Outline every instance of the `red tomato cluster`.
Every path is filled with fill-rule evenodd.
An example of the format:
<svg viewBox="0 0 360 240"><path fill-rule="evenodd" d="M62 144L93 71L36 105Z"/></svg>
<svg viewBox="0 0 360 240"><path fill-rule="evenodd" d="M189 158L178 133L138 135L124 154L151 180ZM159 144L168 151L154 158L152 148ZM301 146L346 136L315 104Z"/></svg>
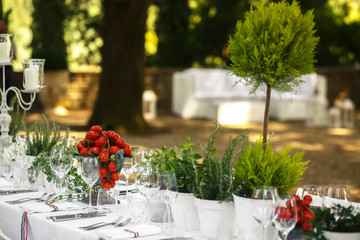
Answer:
<svg viewBox="0 0 360 240"><path fill-rule="evenodd" d="M122 149L124 150L124 156L130 156L132 152L131 147L121 138L119 134L113 131L103 131L99 125L95 125L90 128L90 131L87 132L85 138L77 143L77 148L80 156L98 156L100 161L100 167L99 171L101 178L101 185L104 189L108 190L115 186L115 182L119 180L119 175L116 171L116 163L115 154ZM108 173L111 173L109 178Z"/></svg>
<svg viewBox="0 0 360 240"><path fill-rule="evenodd" d="M305 231L310 231L312 228L312 226L309 220L313 221L315 217L314 214L310 208L309 210L309 207L312 201L312 197L309 195L305 195L303 199L304 200L300 200L299 196L295 195L294 196L297 206L298 217L296 225L299 226Z"/></svg>

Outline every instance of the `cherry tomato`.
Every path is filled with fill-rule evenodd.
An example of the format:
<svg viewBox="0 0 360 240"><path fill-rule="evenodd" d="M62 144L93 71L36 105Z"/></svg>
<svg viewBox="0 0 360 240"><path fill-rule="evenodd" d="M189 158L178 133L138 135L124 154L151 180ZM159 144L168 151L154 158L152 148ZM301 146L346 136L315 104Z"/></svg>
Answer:
<svg viewBox="0 0 360 240"><path fill-rule="evenodd" d="M94 131L98 133L102 133L102 129L101 126L97 125L95 125L91 127L90 130L90 131Z"/></svg>
<svg viewBox="0 0 360 240"><path fill-rule="evenodd" d="M77 148L80 153L81 149L83 149L84 147L84 145L80 142L79 142L76 147L77 147Z"/></svg>
<svg viewBox="0 0 360 240"><path fill-rule="evenodd" d="M94 145L94 141L90 139L86 138L82 141L84 141L83 145L87 147L93 147Z"/></svg>
<svg viewBox="0 0 360 240"><path fill-rule="evenodd" d="M110 139L112 139L116 137L116 133L113 131L108 131L106 134L106 136Z"/></svg>
<svg viewBox="0 0 360 240"><path fill-rule="evenodd" d="M131 147L129 146L131 145L126 144L125 148L124 149L124 156L126 157L131 155L132 151Z"/></svg>
<svg viewBox="0 0 360 240"><path fill-rule="evenodd" d="M122 149L118 146L116 145L112 145L114 146L111 146L109 150L110 150L110 155L115 155L116 153L117 152L121 150Z"/></svg>
<svg viewBox="0 0 360 240"><path fill-rule="evenodd" d="M99 155L99 159L103 162L107 162L108 160L108 154L105 152L101 152Z"/></svg>
<svg viewBox="0 0 360 240"><path fill-rule="evenodd" d="M86 138L90 139L91 140L96 140L99 136L98 132L92 131L88 131L86 134Z"/></svg>
<svg viewBox="0 0 360 240"><path fill-rule="evenodd" d="M303 219L306 221L310 220L314 220L314 212L313 214L312 210L308 209L304 209L303 212Z"/></svg>
<svg viewBox="0 0 360 240"><path fill-rule="evenodd" d="M310 202L311 204L312 200L312 197L309 195L305 195L303 199L304 200L306 200Z"/></svg>
<svg viewBox="0 0 360 240"><path fill-rule="evenodd" d="M115 182L111 177L109 180L111 187L112 188L114 188L116 183Z"/></svg>
<svg viewBox="0 0 360 240"><path fill-rule="evenodd" d="M79 156L89 156L88 149L84 147L84 148L80 150L79 154L81 155Z"/></svg>
<svg viewBox="0 0 360 240"><path fill-rule="evenodd" d="M107 181L107 178L105 177L104 176L101 180L101 186L104 187L104 185Z"/></svg>
<svg viewBox="0 0 360 240"><path fill-rule="evenodd" d="M105 152L108 153L108 149L107 148L103 148L102 147L101 152Z"/></svg>
<svg viewBox="0 0 360 240"><path fill-rule="evenodd" d="M92 153L96 155L99 155L101 151L100 147L96 146L95 146L90 149L89 150L89 154Z"/></svg>
<svg viewBox="0 0 360 240"><path fill-rule="evenodd" d="M115 180L113 181L118 181L119 180L119 176L118 172L115 171L111 173L111 179Z"/></svg>
<svg viewBox="0 0 360 240"><path fill-rule="evenodd" d="M302 207L305 208L309 207L310 205L310 201L306 200L303 200L301 203Z"/></svg>
<svg viewBox="0 0 360 240"><path fill-rule="evenodd" d="M117 138L115 142L115 144L121 148L125 148L126 144L126 143L123 139L119 138Z"/></svg>
<svg viewBox="0 0 360 240"><path fill-rule="evenodd" d="M100 176L104 178L107 176L107 171L106 167L101 167L99 170Z"/></svg>
<svg viewBox="0 0 360 240"><path fill-rule="evenodd" d="M110 172L114 172L116 170L116 166L115 162L109 162L108 167L108 168Z"/></svg>
<svg viewBox="0 0 360 240"><path fill-rule="evenodd" d="M291 196L295 199L296 204L299 204L300 202L300 197L296 195Z"/></svg>
<svg viewBox="0 0 360 240"><path fill-rule="evenodd" d="M300 214L299 216L298 214L297 219L296 225L300 226L302 221L302 218Z"/></svg>
<svg viewBox="0 0 360 240"><path fill-rule="evenodd" d="M304 221L302 225L303 230L305 231L309 231L313 228L312 227L308 222Z"/></svg>
<svg viewBox="0 0 360 240"><path fill-rule="evenodd" d="M99 138L95 140L94 145L95 143L95 146L101 147L105 145L107 142L107 138L104 136L100 136Z"/></svg>
<svg viewBox="0 0 360 240"><path fill-rule="evenodd" d="M111 189L111 186L110 182L106 182L105 184L104 182L104 189L107 191Z"/></svg>

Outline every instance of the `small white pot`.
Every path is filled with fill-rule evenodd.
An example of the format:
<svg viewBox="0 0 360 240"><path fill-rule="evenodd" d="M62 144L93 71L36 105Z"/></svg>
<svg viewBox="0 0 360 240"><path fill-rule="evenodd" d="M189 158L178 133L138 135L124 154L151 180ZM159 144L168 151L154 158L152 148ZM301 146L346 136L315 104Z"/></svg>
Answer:
<svg viewBox="0 0 360 240"><path fill-rule="evenodd" d="M206 238L219 240L224 239L232 239L233 226L235 218L234 203L232 202L221 202L213 200L206 200L195 198L195 206L197 207L200 223L200 228L202 233Z"/></svg>
<svg viewBox="0 0 360 240"><path fill-rule="evenodd" d="M236 218L234 227L235 229L235 234L239 237L236 239L243 240L260 240L264 239L263 236L263 228L261 224L256 221L252 215L251 210L251 198L247 198L236 196L238 195L233 194L235 208L236 214ZM268 240L273 240L277 239L278 233L277 229L271 224L267 228L266 234Z"/></svg>
<svg viewBox="0 0 360 240"><path fill-rule="evenodd" d="M360 238L360 232L351 233L343 232L336 232L324 231L324 235L327 239L332 240L359 240Z"/></svg>
<svg viewBox="0 0 360 240"><path fill-rule="evenodd" d="M186 231L191 231L200 229L200 225L198 213L194 203L194 197L192 193L178 193L176 200L175 200L171 206L171 207L173 214L174 222L175 226Z"/></svg>

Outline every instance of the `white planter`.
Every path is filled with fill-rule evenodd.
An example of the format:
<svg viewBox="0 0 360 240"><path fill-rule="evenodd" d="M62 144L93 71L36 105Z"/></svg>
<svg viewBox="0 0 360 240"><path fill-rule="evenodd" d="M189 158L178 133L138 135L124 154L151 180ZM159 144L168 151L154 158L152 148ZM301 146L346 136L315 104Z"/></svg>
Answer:
<svg viewBox="0 0 360 240"><path fill-rule="evenodd" d="M173 214L174 222L175 226L186 231L198 230L200 227L200 225L198 213L194 203L194 197L192 193L178 193L176 200L175 200L171 206L171 207Z"/></svg>
<svg viewBox="0 0 360 240"><path fill-rule="evenodd" d="M359 240L360 238L360 232L350 233L340 232L336 232L324 231L324 235L327 239L332 240Z"/></svg>
<svg viewBox="0 0 360 240"><path fill-rule="evenodd" d="M219 240L224 239L232 239L232 235L234 222L235 218L234 203L232 202L221 202L213 200L206 200L195 198L195 206L197 207L200 223L200 228L202 233L206 238Z"/></svg>
<svg viewBox="0 0 360 240"><path fill-rule="evenodd" d="M233 194L236 216L235 225L234 225L236 236L237 234L239 240L260 240L264 239L263 236L263 228L261 224L256 221L252 215L251 210L251 198L244 198ZM278 231L274 226L270 224L267 228L266 236L267 234L267 240L273 240L277 239Z"/></svg>

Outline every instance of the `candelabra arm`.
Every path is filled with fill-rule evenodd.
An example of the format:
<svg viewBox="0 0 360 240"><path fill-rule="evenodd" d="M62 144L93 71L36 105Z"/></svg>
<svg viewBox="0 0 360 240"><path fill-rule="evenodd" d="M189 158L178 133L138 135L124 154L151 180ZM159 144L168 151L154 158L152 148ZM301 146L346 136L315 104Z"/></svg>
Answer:
<svg viewBox="0 0 360 240"><path fill-rule="evenodd" d="M19 89L13 86L9 88L6 90L5 97L6 100L6 97L10 91L13 91L18 99L19 104L23 110L27 111L30 110L30 109L32 105L35 100L36 96L36 92L30 93L30 102L25 102L22 97L21 93ZM6 109L9 110L13 110L8 106L5 102Z"/></svg>

